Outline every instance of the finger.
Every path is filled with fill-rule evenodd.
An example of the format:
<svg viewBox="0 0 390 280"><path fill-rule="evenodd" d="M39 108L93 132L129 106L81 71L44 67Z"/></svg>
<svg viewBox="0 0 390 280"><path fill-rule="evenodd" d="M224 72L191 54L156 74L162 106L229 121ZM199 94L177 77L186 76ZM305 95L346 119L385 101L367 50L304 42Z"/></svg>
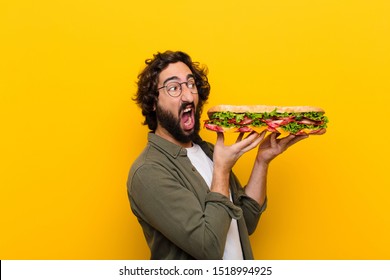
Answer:
<svg viewBox="0 0 390 280"><path fill-rule="evenodd" d="M242 131L237 138L236 143L241 141L244 135L244 134Z"/></svg>
<svg viewBox="0 0 390 280"><path fill-rule="evenodd" d="M277 142L276 137L276 133L272 133L269 137L270 137L270 143L271 147L276 147L278 143Z"/></svg>
<svg viewBox="0 0 390 280"><path fill-rule="evenodd" d="M258 136L262 139L260 140L264 140L265 137L267 132L265 129L263 132L260 132L262 133Z"/></svg>
<svg viewBox="0 0 390 280"><path fill-rule="evenodd" d="M264 146L268 146L272 145L270 143L271 135L273 134L266 131L263 131L262 134L264 133L263 137L262 135L263 139L262 144L260 145Z"/></svg>
<svg viewBox="0 0 390 280"><path fill-rule="evenodd" d="M258 133L254 131L250 133L245 139L249 139L247 140L251 142L251 143L255 141L256 143L260 143L263 140L264 134L258 134Z"/></svg>
<svg viewBox="0 0 390 280"><path fill-rule="evenodd" d="M224 145L224 133L220 132L217 132L217 136L216 145Z"/></svg>
<svg viewBox="0 0 390 280"><path fill-rule="evenodd" d="M279 140L279 144L282 146L286 146L289 142L293 140L296 136L292 134L291 134L286 137Z"/></svg>
<svg viewBox="0 0 390 280"><path fill-rule="evenodd" d="M263 140L259 135L257 138L246 147L242 150L245 152L249 151L253 149L259 145L262 141Z"/></svg>
<svg viewBox="0 0 390 280"><path fill-rule="evenodd" d="M265 140L266 140L270 141L272 134L275 134L273 132L265 131L261 133L264 133Z"/></svg>
<svg viewBox="0 0 390 280"><path fill-rule="evenodd" d="M251 140L247 142L247 145L242 147L242 151L246 152L251 150L257 147L263 140L264 135L258 134L257 132L253 134L255 135L251 135L244 139L245 140Z"/></svg>
<svg viewBox="0 0 390 280"><path fill-rule="evenodd" d="M289 147L298 142L309 137L309 135L297 135L299 136L295 136L292 140L287 143L286 147Z"/></svg>
<svg viewBox="0 0 390 280"><path fill-rule="evenodd" d="M258 133L254 132L255 133L251 133L246 137L239 142L238 142L234 144L236 148L243 152L249 151L250 150L257 146L261 141L260 135Z"/></svg>
<svg viewBox="0 0 390 280"><path fill-rule="evenodd" d="M322 128L321 130L314 134L318 135L321 135L325 133L326 133L326 128Z"/></svg>

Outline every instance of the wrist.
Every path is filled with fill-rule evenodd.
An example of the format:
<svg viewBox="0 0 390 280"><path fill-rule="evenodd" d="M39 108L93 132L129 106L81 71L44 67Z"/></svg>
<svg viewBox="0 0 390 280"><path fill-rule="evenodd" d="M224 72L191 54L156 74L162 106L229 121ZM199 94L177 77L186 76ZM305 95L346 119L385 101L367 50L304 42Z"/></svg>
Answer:
<svg viewBox="0 0 390 280"><path fill-rule="evenodd" d="M229 195L229 185L230 171L228 171L222 172L221 170L217 170L214 168L212 181L211 184L210 191L220 193L228 197Z"/></svg>
<svg viewBox="0 0 390 280"><path fill-rule="evenodd" d="M268 167L272 159L266 159L260 156L256 158L255 164L266 167Z"/></svg>
<svg viewBox="0 0 390 280"><path fill-rule="evenodd" d="M229 175L232 169L230 166L224 163L220 163L214 162L214 166L213 170L214 174L218 174L220 175L224 174L225 175Z"/></svg>

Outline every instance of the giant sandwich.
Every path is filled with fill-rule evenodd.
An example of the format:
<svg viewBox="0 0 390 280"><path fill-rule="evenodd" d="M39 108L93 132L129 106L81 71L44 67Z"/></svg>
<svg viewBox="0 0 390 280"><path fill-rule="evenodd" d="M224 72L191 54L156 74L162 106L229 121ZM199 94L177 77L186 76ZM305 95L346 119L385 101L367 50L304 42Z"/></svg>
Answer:
<svg viewBox="0 0 390 280"><path fill-rule="evenodd" d="M280 134L278 138L284 138L291 134L295 135L314 134L322 134L326 132L328 120L323 109L317 107L305 106L280 106L258 105L244 105L240 106L234 105L218 105L211 108L207 112L209 119L205 121L204 127L210 130L220 132L250 132L255 131L260 133L266 130L270 132L275 132Z"/></svg>

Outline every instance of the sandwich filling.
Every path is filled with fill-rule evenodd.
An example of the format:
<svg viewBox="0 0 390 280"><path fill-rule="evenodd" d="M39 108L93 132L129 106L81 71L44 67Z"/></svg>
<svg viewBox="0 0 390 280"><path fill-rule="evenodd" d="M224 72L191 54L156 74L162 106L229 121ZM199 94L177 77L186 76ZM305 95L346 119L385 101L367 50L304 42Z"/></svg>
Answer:
<svg viewBox="0 0 390 280"><path fill-rule="evenodd" d="M211 115L210 119L205 121L204 127L213 131L224 132L228 131L239 132L247 132L256 131L260 133L265 130L272 132L278 132L286 136L290 134L298 135L318 132L327 127L328 119L323 112L310 112L288 113L280 113L275 111L262 113L255 113L247 112L243 113L223 112L216 112Z"/></svg>

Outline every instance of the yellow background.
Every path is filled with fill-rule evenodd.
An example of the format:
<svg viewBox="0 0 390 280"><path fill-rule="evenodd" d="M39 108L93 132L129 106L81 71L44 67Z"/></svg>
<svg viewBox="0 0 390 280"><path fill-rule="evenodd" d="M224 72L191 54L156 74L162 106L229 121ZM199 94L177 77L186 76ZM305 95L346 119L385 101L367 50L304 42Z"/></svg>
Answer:
<svg viewBox="0 0 390 280"><path fill-rule="evenodd" d="M333 0L171 1L77 0L61 1L3 0L0 4L0 218L0 259L149 259L149 253L141 229L129 208L126 191L127 174L131 164L145 144L147 129L143 126L140 111L131 99L135 91L136 76L143 67L144 60L156 52L169 49L186 51L196 60L207 65L210 71L211 97L204 110L219 103L242 104L307 105L324 107L330 120L328 132L322 136L313 136L284 153L272 163L269 175L269 205L256 232L251 238L256 259L390 259L390 192L389 151L390 2L386 0ZM251 153L240 160L234 170L244 184L247 179L255 153ZM201 135L207 140L215 142L215 133L202 130Z"/></svg>

